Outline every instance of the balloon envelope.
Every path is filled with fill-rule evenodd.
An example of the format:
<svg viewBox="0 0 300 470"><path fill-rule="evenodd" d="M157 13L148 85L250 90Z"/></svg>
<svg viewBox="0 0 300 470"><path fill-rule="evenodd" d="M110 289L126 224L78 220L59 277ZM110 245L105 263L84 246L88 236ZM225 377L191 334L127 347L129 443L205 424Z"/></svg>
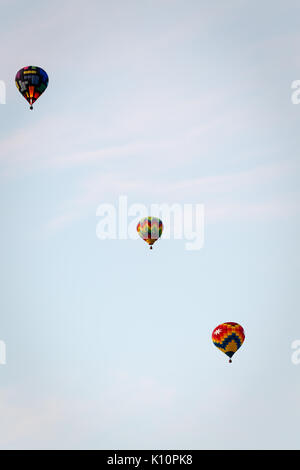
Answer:
<svg viewBox="0 0 300 470"><path fill-rule="evenodd" d="M230 359L230 363L232 357L236 351L240 348L243 343L245 338L245 334L242 326L237 323L233 322L227 322L217 326L212 333L212 340L215 346L228 356Z"/></svg>
<svg viewBox="0 0 300 470"><path fill-rule="evenodd" d="M138 224L137 226L137 230L140 236L145 242L149 244L149 245L152 250L152 245L161 237L163 229L163 225L162 221L158 218L154 217L146 217L142 219L141 219Z"/></svg>
<svg viewBox="0 0 300 470"><path fill-rule="evenodd" d="M15 78L16 85L18 89L30 105L30 109L33 109L33 104L41 95L45 90L47 88L49 79L47 74L42 68L34 66L27 66L18 71Z"/></svg>

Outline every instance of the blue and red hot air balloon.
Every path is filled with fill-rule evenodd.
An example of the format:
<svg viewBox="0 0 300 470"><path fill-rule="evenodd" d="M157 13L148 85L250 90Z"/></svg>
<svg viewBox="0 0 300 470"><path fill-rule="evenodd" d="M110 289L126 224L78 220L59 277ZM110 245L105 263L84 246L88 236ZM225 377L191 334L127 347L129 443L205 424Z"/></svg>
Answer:
<svg viewBox="0 0 300 470"><path fill-rule="evenodd" d="M33 109L33 104L41 95L46 89L48 85L49 79L47 74L42 68L35 66L28 66L19 70L16 75L15 80L17 88L30 105L30 109Z"/></svg>

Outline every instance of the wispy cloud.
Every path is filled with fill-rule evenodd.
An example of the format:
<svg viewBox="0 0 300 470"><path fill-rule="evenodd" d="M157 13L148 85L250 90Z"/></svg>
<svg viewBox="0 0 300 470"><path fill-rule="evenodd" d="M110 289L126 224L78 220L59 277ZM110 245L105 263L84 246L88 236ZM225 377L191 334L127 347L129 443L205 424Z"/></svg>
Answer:
<svg viewBox="0 0 300 470"><path fill-rule="evenodd" d="M298 162L287 161L274 164L257 166L246 171L238 172L216 176L182 180L172 182L165 180L130 179L116 173L96 174L85 181L77 198L65 202L60 209L60 215L48 222L47 229L51 232L56 231L81 218L93 214L100 203L117 203L118 197L125 194L134 201L142 203L153 199L155 194L155 202L160 203L166 202L171 203L178 202L185 203L192 200L206 205L206 214L208 223L220 222L226 219L237 220L272 219L289 217L299 213L299 195L289 194L266 196L266 189L282 182L283 178L290 178L299 168ZM257 201L257 194L261 195Z"/></svg>
<svg viewBox="0 0 300 470"><path fill-rule="evenodd" d="M2 390L0 394L0 413L1 417L0 448L5 449L30 449L83 448L88 445L91 436L104 433L108 436L105 445L112 444L115 427L121 422L136 419L147 410L156 413L168 413L173 406L176 399L176 391L174 387L160 382L155 378L145 375L133 376L126 371L113 371L111 375L110 384L96 397L90 396L88 400L73 397L45 396L34 401L27 396L26 390L23 390L24 396L22 403L18 402L16 390ZM95 448L103 448L103 439L95 444Z"/></svg>

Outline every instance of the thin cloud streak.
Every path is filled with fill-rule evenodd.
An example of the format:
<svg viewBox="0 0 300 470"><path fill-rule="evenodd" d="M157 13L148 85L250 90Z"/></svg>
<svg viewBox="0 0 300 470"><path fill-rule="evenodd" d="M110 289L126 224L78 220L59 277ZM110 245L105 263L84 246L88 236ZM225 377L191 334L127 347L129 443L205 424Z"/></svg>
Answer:
<svg viewBox="0 0 300 470"><path fill-rule="evenodd" d="M284 195L280 198L272 196L271 201L262 199L258 202L251 202L251 195L255 195L259 187L266 189L270 185L280 182L285 177L291 176L299 167L298 162L290 161L267 165L261 165L247 171L217 176L192 179L172 183L165 181L154 182L141 179L137 180L126 179L120 175L114 174L96 175L86 180L83 186L83 194L76 199L66 202L60 210L62 214L48 222L46 230L55 231L66 227L70 224L88 215L101 203L117 203L118 195L126 195L130 198L135 198L135 202L142 202L142 198L151 199L155 193L156 202L161 203L166 202L171 203L178 202L185 203L198 193L199 197L198 203L206 204L207 222L212 223L222 222L226 219L237 220L253 220L258 219L271 220L295 216L299 211L299 200L300 194ZM240 202L235 202L235 195L237 191L240 198L241 192L250 196L250 201ZM218 201L222 195L222 202Z"/></svg>

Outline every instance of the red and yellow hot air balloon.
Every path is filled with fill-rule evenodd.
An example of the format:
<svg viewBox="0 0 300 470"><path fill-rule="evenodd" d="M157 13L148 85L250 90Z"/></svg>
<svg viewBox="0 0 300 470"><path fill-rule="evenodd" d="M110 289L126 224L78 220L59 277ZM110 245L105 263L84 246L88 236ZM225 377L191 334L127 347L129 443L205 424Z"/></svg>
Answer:
<svg viewBox="0 0 300 470"><path fill-rule="evenodd" d="M150 247L150 249L152 249L152 245L161 237L163 229L163 225L162 221L158 218L154 217L146 217L142 219L141 219L138 224L137 226L137 230L140 236Z"/></svg>
<svg viewBox="0 0 300 470"><path fill-rule="evenodd" d="M231 358L244 342L245 336L244 330L242 326L237 323L233 322L227 322L217 326L212 333L212 340L215 346L228 356L230 358L229 362L232 362Z"/></svg>

